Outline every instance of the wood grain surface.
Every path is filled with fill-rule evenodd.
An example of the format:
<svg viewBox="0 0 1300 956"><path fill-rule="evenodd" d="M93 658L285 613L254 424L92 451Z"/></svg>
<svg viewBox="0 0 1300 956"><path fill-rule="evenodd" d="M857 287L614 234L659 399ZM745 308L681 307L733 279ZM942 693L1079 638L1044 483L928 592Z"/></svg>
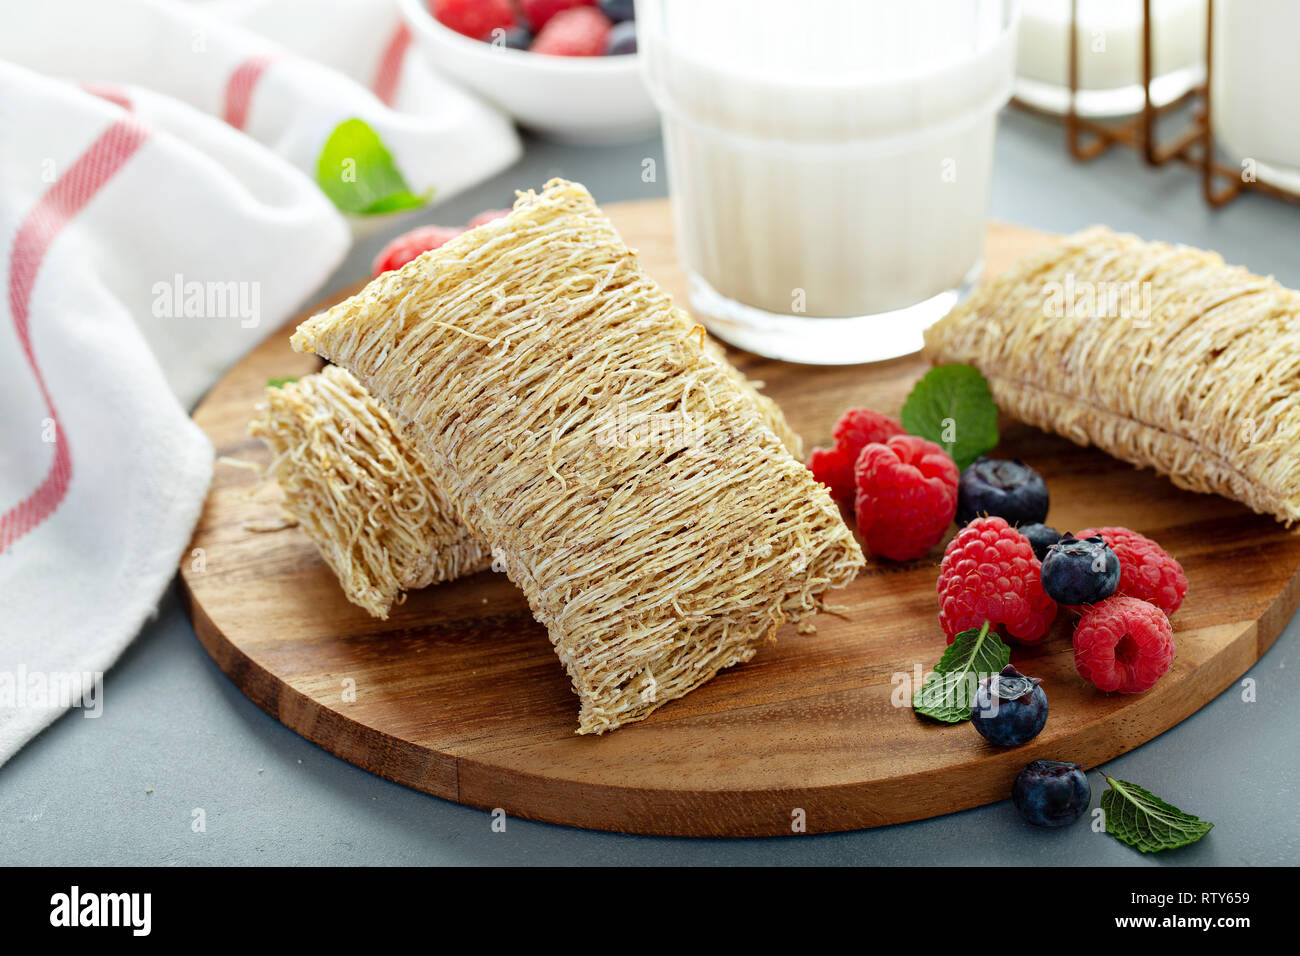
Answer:
<svg viewBox="0 0 1300 956"><path fill-rule="evenodd" d="M894 703L909 697L899 675L915 681L946 646L937 622L935 583L941 549L906 564L872 561L857 581L834 599L841 613L819 616L814 635L784 629L777 644L643 721L601 737L576 737L577 701L542 629L505 575L487 573L415 593L383 623L346 602L333 576L299 529L254 533L246 523L275 519L278 509L251 471L220 464L181 573L195 630L214 660L253 701L294 731L359 767L436 796L517 816L577 826L653 834L744 836L793 834L801 818L808 833L854 829L935 816L1005 798L1020 767L1039 756L1070 760L1092 767L1151 739L1188 716L1235 681L1272 643L1297 607L1300 539L1230 501L1177 490L1161 477L1006 420L999 455L1021 458L1043 472L1053 496L1049 522L1064 531L1090 525L1126 525L1156 538L1182 562L1190 580L1189 596L1173 620L1178 651L1172 671L1151 691L1138 696L1104 695L1083 682L1073 671L1069 613L1061 612L1053 638L1035 648L1013 648L1013 663L1044 682L1052 713L1044 731L1025 747L1000 751L966 725L939 726ZM861 367L799 367L732 351L732 360L776 398L809 447L826 441L840 410L860 404L895 413L924 365L917 356ZM264 342L216 385L193 416L222 456L264 464L269 457L246 426L267 379L313 372L318 360L291 352L285 328ZM609 206L608 211L650 272L684 301L667 206L654 201ZM991 271L1045 240L1041 233L994 224L986 253Z"/></svg>

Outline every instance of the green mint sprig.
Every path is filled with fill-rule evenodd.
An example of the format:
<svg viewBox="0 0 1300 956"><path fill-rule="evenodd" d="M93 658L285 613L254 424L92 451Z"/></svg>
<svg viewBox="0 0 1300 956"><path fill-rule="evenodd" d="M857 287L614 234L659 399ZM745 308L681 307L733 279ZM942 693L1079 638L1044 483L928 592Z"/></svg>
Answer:
<svg viewBox="0 0 1300 956"><path fill-rule="evenodd" d="M997 411L988 383L982 374L971 365L951 364L933 367L917 382L903 405L901 416L902 424L908 432L939 444L952 456L959 469L963 469L996 446L999 440Z"/></svg>
<svg viewBox="0 0 1300 956"><path fill-rule="evenodd" d="M947 648L933 671L912 697L915 712L946 723L958 723L970 718L977 682L990 675L998 673L1010 663L1010 651L987 620L981 628L962 631Z"/></svg>
<svg viewBox="0 0 1300 956"><path fill-rule="evenodd" d="M275 377L267 380L266 387L279 389L290 383L297 382L299 378L290 376L291 377Z"/></svg>
<svg viewBox="0 0 1300 956"><path fill-rule="evenodd" d="M1212 829L1214 824L1182 811L1137 785L1110 777L1102 772L1110 788L1101 797L1100 805L1104 813L1106 831L1119 840L1145 853L1150 853L1185 846L1198 841Z"/></svg>
<svg viewBox="0 0 1300 956"><path fill-rule="evenodd" d="M322 149L317 166L317 184L341 211L358 215L374 215L422 206L431 198L433 190L418 195L412 192L379 135L360 118L352 118L342 122L331 132Z"/></svg>

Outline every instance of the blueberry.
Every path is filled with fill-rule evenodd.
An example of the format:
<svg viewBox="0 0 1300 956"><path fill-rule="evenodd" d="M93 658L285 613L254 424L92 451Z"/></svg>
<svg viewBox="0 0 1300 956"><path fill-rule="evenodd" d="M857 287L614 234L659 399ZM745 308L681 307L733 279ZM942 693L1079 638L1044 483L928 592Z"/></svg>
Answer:
<svg viewBox="0 0 1300 956"><path fill-rule="evenodd" d="M1040 522L1018 527L1019 532L1030 541L1037 558L1042 561L1046 555L1049 547L1060 540L1061 534L1055 529Z"/></svg>
<svg viewBox="0 0 1300 956"><path fill-rule="evenodd" d="M606 55L614 55L633 54L637 52L637 45L636 24L631 21L623 21L615 24L610 30L605 51Z"/></svg>
<svg viewBox="0 0 1300 956"><path fill-rule="evenodd" d="M1011 525L1026 525L1044 522L1048 511L1049 501L1048 491L1040 473L1018 461L992 459L980 457L960 474L956 522L963 526L981 515L1001 516Z"/></svg>
<svg viewBox="0 0 1300 956"><path fill-rule="evenodd" d="M530 47L533 40L533 34L525 27L517 25L507 29L498 31L494 30L487 40L495 47L503 47L518 50L526 50Z"/></svg>
<svg viewBox="0 0 1300 956"><path fill-rule="evenodd" d="M1041 731L1048 717L1048 701L1038 678L1029 678L1017 671L1013 665L1008 665L998 674L985 679L979 683L971 713L971 721L976 730L993 744L1000 746L1018 746L1027 742Z"/></svg>
<svg viewBox="0 0 1300 956"><path fill-rule="evenodd" d="M1048 596L1058 603L1072 606L1098 603L1114 593L1118 585L1121 571L1118 557L1099 535L1080 540L1067 532L1058 542L1050 546L1042 564L1042 585Z"/></svg>
<svg viewBox="0 0 1300 956"><path fill-rule="evenodd" d="M599 7L608 18L616 23L623 21L632 21L635 17L634 0L599 0Z"/></svg>
<svg viewBox="0 0 1300 956"><path fill-rule="evenodd" d="M1061 827L1074 823L1088 808L1091 797L1090 786L1082 767L1078 764L1045 759L1030 762L1018 775L1012 787L1012 800L1024 819L1035 826L1046 827Z"/></svg>

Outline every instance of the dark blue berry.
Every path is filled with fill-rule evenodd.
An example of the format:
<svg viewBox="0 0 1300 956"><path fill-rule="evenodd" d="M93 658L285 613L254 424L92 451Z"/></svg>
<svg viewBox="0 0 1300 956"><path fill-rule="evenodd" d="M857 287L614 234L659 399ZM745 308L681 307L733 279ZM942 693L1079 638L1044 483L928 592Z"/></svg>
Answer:
<svg viewBox="0 0 1300 956"><path fill-rule="evenodd" d="M1050 546L1060 540L1061 535L1056 529L1041 523L1034 523L1028 525L1020 526L1017 530L1030 541L1036 556L1041 562L1046 556L1047 550Z"/></svg>
<svg viewBox="0 0 1300 956"><path fill-rule="evenodd" d="M1060 827L1074 823L1088 808L1091 797L1090 786L1082 767L1078 764L1045 759L1030 762L1019 774L1012 785L1012 800L1025 820L1037 827Z"/></svg>
<svg viewBox="0 0 1300 956"><path fill-rule="evenodd" d="M637 52L637 45L636 24L630 20L614 24L609 33L606 48L606 55L616 55L633 54Z"/></svg>
<svg viewBox="0 0 1300 956"><path fill-rule="evenodd" d="M1042 585L1048 596L1058 603L1073 606L1098 603L1113 594L1118 585L1121 571L1118 557L1099 535L1080 541L1067 532L1058 542L1050 546L1042 564Z"/></svg>
<svg viewBox="0 0 1300 956"><path fill-rule="evenodd" d="M1048 717L1048 701L1039 679L1027 677L1008 664L999 674L984 679L978 686L970 719L977 731L989 741L997 746L1018 746L1027 742L1041 731Z"/></svg>
<svg viewBox="0 0 1300 956"><path fill-rule="evenodd" d="M517 25L507 29L494 30L492 34L488 39L493 46L519 50L526 50L530 47L533 40L533 34L525 27Z"/></svg>
<svg viewBox="0 0 1300 956"><path fill-rule="evenodd" d="M599 6L602 12L612 21L616 23L622 21L632 21L635 17L634 0L599 0Z"/></svg>
<svg viewBox="0 0 1300 956"><path fill-rule="evenodd" d="M1044 522L1048 511L1049 501L1048 491L1040 473L1018 461L992 459L981 457L961 473L958 489L957 523L963 526L975 518L986 515L1003 517L1011 525L1027 525Z"/></svg>

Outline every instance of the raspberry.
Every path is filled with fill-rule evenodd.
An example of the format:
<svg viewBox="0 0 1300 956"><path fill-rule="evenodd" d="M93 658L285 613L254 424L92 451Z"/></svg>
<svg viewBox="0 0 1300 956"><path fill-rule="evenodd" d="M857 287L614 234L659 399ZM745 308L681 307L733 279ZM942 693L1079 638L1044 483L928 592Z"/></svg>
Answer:
<svg viewBox="0 0 1300 956"><path fill-rule="evenodd" d="M873 442L864 446L855 466L856 493L855 506L859 528L871 552L895 560L908 560L922 556L943 537L955 514L959 471L949 455L936 444L914 436L896 434L883 443Z"/></svg>
<svg viewBox="0 0 1300 956"><path fill-rule="evenodd" d="M512 210L508 208L504 209L494 209L486 210L475 215L468 223L468 228L474 228L487 223L504 217L509 214Z"/></svg>
<svg viewBox="0 0 1300 956"><path fill-rule="evenodd" d="M425 252L439 247L448 241L465 232L466 228L431 225L413 229L393 239L382 249L372 264L372 275L377 276L384 272L399 269Z"/></svg>
<svg viewBox="0 0 1300 956"><path fill-rule="evenodd" d="M817 447L812 450L808 463L808 467L817 481L828 487L832 495L837 501L851 506L857 493L854 478L854 462L837 446L829 449Z"/></svg>
<svg viewBox="0 0 1300 956"><path fill-rule="evenodd" d="M563 56L603 56L611 26L609 19L595 7L578 6L555 13L540 30L530 49L533 53Z"/></svg>
<svg viewBox="0 0 1300 956"><path fill-rule="evenodd" d="M595 6L595 0L521 0L520 6L524 17L534 32L540 31L550 19L562 11L576 7L585 6Z"/></svg>
<svg viewBox="0 0 1300 956"><path fill-rule="evenodd" d="M939 621L951 644L957 634L967 629L980 627L986 620L1008 636L1022 644L1037 644L1046 637L1056 616L1057 606L1042 588L1040 564L1029 541L999 516L975 518L949 543L942 560L937 586L940 607Z"/></svg>
<svg viewBox="0 0 1300 956"><path fill-rule="evenodd" d="M1076 671L1085 679L1101 690L1109 692L1138 693L1149 689L1169 670L1175 655L1172 627L1166 615L1157 607L1136 597L1114 596L1087 609L1076 626L1073 639Z"/></svg>
<svg viewBox="0 0 1300 956"><path fill-rule="evenodd" d="M869 443L885 443L889 437L905 434L905 430L899 422L879 412L864 408L849 408L841 417L832 430L832 434L837 446L845 449L852 461L856 460L862 448Z"/></svg>
<svg viewBox="0 0 1300 956"><path fill-rule="evenodd" d="M487 40L494 29L508 30L515 25L514 12L510 0L432 0L431 8L434 17L442 24L459 33L477 40Z"/></svg>
<svg viewBox="0 0 1300 956"><path fill-rule="evenodd" d="M856 494L854 467L863 447L872 442L882 443L892 436L906 434L898 422L878 412L863 408L851 408L844 413L834 427L832 434L836 445L830 449L814 448L808 466L817 480L830 488L833 497L845 505L852 506Z"/></svg>
<svg viewBox="0 0 1300 956"><path fill-rule="evenodd" d="M1158 607L1170 616L1180 607L1188 588L1188 582L1181 565L1155 542L1138 533L1124 527L1105 527L1077 532L1076 537L1081 539L1099 534L1119 558L1121 569L1120 582L1114 594L1135 597Z"/></svg>

